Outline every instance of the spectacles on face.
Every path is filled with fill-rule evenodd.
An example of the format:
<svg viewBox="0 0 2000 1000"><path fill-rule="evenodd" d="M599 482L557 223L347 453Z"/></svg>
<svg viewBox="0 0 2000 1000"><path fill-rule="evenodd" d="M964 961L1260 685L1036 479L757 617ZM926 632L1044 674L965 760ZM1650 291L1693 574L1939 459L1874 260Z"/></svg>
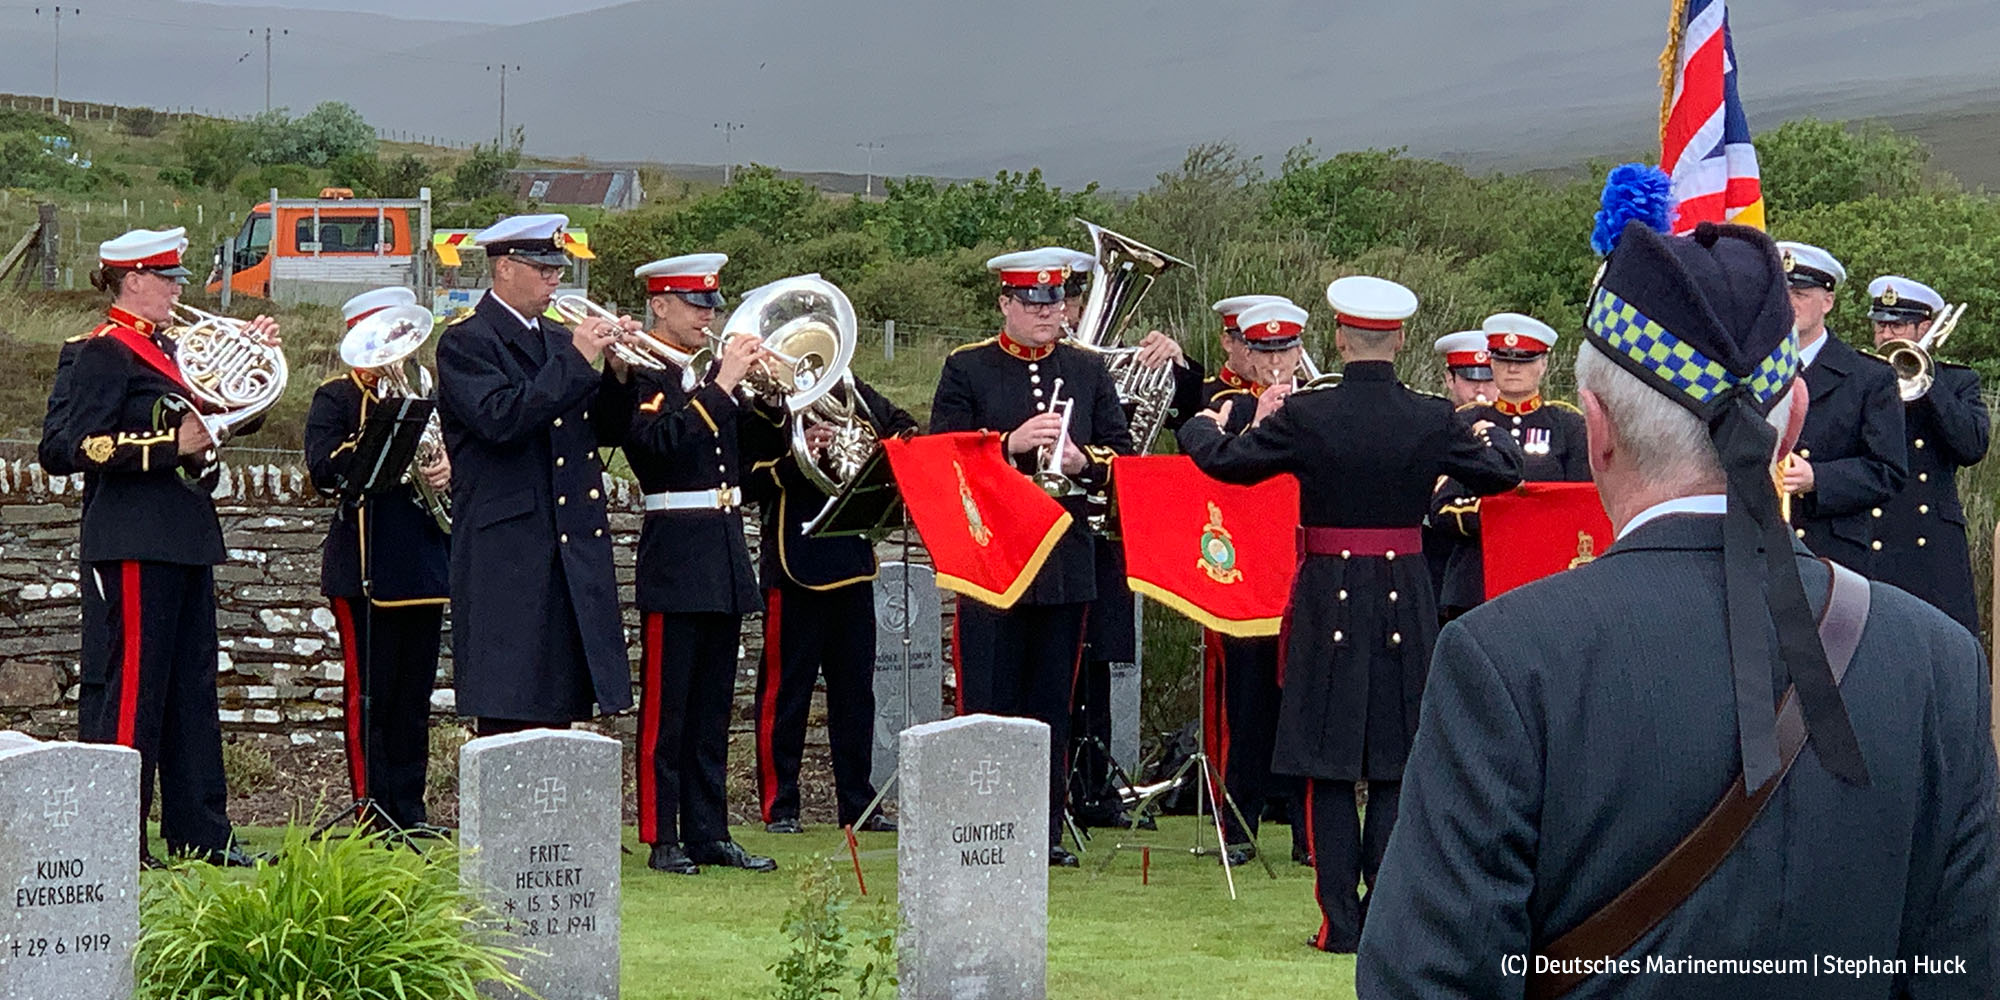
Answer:
<svg viewBox="0 0 2000 1000"><path fill-rule="evenodd" d="M559 265L547 265L524 260L514 260L513 263L526 267L541 281L546 284L559 284L566 271L566 267Z"/></svg>
<svg viewBox="0 0 2000 1000"><path fill-rule="evenodd" d="M1042 314L1062 311L1064 307L1064 302L1060 300L1048 303L1027 301L1019 296L1010 296L1017 305L1025 311L1036 314Z"/></svg>

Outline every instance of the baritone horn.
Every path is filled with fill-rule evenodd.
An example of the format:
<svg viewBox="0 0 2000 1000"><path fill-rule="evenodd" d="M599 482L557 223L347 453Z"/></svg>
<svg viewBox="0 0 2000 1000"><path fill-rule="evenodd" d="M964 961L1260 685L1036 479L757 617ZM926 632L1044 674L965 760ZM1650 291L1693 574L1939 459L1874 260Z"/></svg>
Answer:
<svg viewBox="0 0 2000 1000"><path fill-rule="evenodd" d="M1911 402L1924 397L1931 389L1934 382L1935 354L1951 335L1967 307L1966 302L1953 307L1947 307L1939 315L1928 332L1915 341L1899 338L1885 342L1879 347L1897 376L1899 394L1904 402Z"/></svg>
<svg viewBox="0 0 2000 1000"><path fill-rule="evenodd" d="M413 304L384 308L366 316L350 328L340 344L341 361L356 369L374 370L378 373L377 396L384 400L399 398L434 398L435 388L431 373L420 364L415 365L417 376L413 387L405 366L432 333L435 321L429 310ZM439 414L432 408L409 467L403 474L403 481L413 485L419 505L433 517L442 531L451 532L451 498L449 489L434 488L421 472L443 461L446 453Z"/></svg>
<svg viewBox="0 0 2000 1000"><path fill-rule="evenodd" d="M177 302L172 309L178 324L164 332L175 342L178 366L195 400L180 400L180 406L198 414L212 441L219 446L240 427L263 414L281 398L289 379L288 363L281 349L248 332L249 321L211 313Z"/></svg>

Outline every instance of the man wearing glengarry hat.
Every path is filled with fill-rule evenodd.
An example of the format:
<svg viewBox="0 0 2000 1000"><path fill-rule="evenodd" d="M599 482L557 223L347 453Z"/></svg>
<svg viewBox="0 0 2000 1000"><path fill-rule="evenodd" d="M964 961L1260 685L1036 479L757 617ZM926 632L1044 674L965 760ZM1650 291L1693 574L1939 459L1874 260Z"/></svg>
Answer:
<svg viewBox="0 0 2000 1000"><path fill-rule="evenodd" d="M1903 486L1908 466L1903 412L1893 371L1880 359L1861 353L1835 336L1826 323L1839 284L1847 278L1844 267L1826 250L1803 243L1778 242L1799 337L1799 353L1810 402L1795 450L1780 465L1780 483L1790 495L1790 520L1795 534L1813 551L1864 574L1872 572L1883 507Z"/></svg>
<svg viewBox="0 0 2000 1000"><path fill-rule="evenodd" d="M631 688L598 449L622 442L633 405L625 367L605 350L638 324L590 317L570 330L543 315L571 260L562 214L505 218L474 237L492 262L492 288L472 311L444 329L438 344L438 407L453 472L452 632L458 712L474 718L480 736L570 723L631 706Z"/></svg>
<svg viewBox="0 0 2000 1000"><path fill-rule="evenodd" d="M1941 360L1936 342L1924 349L1932 361L1930 386L1913 381L1905 394L1921 393L1903 403L1908 467L1903 487L1884 505L1877 527L1872 577L1902 588L1936 606L1977 634L1980 620L1966 531L1966 515L1955 484L1958 470L1978 463L1987 452L1992 424L1975 370ZM1880 276L1868 285L1876 351L1912 350L1931 334L1945 307L1944 299L1931 287L1905 277Z"/></svg>

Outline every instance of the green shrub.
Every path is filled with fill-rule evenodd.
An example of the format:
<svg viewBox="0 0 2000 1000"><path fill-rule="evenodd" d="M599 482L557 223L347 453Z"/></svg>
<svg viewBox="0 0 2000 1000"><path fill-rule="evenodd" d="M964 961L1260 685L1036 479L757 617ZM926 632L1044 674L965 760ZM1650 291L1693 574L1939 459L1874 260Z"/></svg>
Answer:
<svg viewBox="0 0 2000 1000"><path fill-rule="evenodd" d="M849 928L846 915L852 904L846 893L844 881L827 857L813 858L802 867L798 882L799 897L783 919L780 931L793 942L791 952L770 967L776 981L770 995L775 1000L822 1000L827 997L863 1000L894 990L896 922L886 901L878 900L864 912L858 926ZM849 940L851 933L859 936L863 956L859 969L852 966L850 956L857 946Z"/></svg>
<svg viewBox="0 0 2000 1000"><path fill-rule="evenodd" d="M207 865L184 865L144 887L137 971L142 997L152 1000L216 1000L260 997L305 1000L474 1000L483 982L521 986L504 964L525 954L503 944L483 911L460 884L455 853L441 846L422 853L387 849L380 836L357 832L315 840L301 827L292 828L278 860L243 875Z"/></svg>

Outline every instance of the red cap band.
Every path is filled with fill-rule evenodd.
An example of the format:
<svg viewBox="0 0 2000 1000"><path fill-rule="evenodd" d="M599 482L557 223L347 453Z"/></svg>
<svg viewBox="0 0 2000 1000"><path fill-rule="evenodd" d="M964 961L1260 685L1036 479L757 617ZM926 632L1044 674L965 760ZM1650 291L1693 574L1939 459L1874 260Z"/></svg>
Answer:
<svg viewBox="0 0 2000 1000"><path fill-rule="evenodd" d="M1254 341L1295 339L1302 335L1304 329L1303 325L1277 320L1271 320L1242 331L1244 339Z"/></svg>
<svg viewBox="0 0 2000 1000"><path fill-rule="evenodd" d="M1007 287L1032 287L1064 283L1070 271L1066 267L1031 270L1003 270L999 272L1001 284Z"/></svg>
<svg viewBox="0 0 2000 1000"><path fill-rule="evenodd" d="M1359 317L1343 313L1336 313L1336 322L1341 325L1357 329L1379 331L1393 331L1402 329L1404 325L1402 320L1367 318Z"/></svg>
<svg viewBox="0 0 2000 1000"><path fill-rule="evenodd" d="M648 277L648 291L652 294L671 292L694 292L715 290L718 284L717 273L686 275L656 275Z"/></svg>
<svg viewBox="0 0 2000 1000"><path fill-rule="evenodd" d="M1542 353L1548 351L1550 346L1537 339L1517 333L1489 333L1488 340L1489 350L1505 350L1517 352L1527 352Z"/></svg>
<svg viewBox="0 0 2000 1000"><path fill-rule="evenodd" d="M140 259L126 261L106 259L102 261L106 266L128 268L163 268L181 266L181 254L179 250L169 250Z"/></svg>
<svg viewBox="0 0 2000 1000"><path fill-rule="evenodd" d="M1486 351L1453 351L1446 354L1446 364L1450 367L1462 367L1485 366L1490 363L1490 357Z"/></svg>

